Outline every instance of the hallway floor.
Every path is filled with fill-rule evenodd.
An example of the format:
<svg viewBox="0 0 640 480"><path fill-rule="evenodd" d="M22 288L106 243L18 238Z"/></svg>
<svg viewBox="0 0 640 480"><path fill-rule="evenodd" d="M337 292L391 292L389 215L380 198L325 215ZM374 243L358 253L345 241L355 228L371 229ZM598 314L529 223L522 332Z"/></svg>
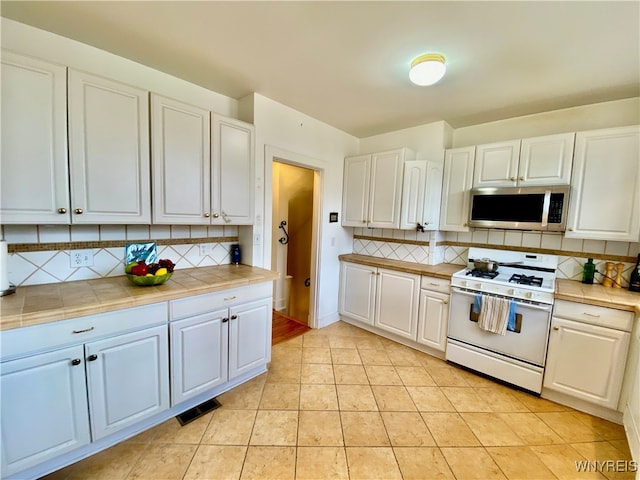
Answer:
<svg viewBox="0 0 640 480"><path fill-rule="evenodd" d="M274 346L270 371L218 397L222 407L181 428L175 418L115 447L45 477L49 480L76 479L132 480L213 479L506 479L633 479L635 474L601 470L577 473L576 461L620 460L619 465L629 465L630 455L623 427L495 383L455 367L440 360L341 322L309 332Z"/></svg>

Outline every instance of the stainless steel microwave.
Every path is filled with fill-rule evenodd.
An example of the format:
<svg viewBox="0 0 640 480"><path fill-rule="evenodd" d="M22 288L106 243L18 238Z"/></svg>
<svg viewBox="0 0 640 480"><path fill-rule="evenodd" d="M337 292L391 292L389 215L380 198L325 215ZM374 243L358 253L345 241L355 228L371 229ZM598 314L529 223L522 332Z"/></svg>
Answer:
<svg viewBox="0 0 640 480"><path fill-rule="evenodd" d="M473 227L527 230L558 231L565 231L570 187L566 185L552 186L508 187L484 187L471 189L469 226Z"/></svg>

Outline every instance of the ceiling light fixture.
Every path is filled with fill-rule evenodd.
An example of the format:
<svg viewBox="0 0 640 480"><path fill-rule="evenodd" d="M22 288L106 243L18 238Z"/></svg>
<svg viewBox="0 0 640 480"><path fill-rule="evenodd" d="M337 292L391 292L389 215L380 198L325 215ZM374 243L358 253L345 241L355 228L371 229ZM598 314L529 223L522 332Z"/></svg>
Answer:
<svg viewBox="0 0 640 480"><path fill-rule="evenodd" d="M438 54L428 53L420 56L414 59L411 64L409 75L410 80L415 84L422 86L426 86L434 84L440 80L444 75L446 70L445 59L442 55Z"/></svg>

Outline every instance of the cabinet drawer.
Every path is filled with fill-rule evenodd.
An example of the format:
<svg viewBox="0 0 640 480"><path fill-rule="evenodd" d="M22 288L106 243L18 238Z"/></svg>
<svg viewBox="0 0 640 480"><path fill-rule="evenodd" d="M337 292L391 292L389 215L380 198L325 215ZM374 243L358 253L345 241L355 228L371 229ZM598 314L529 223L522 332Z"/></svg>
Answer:
<svg viewBox="0 0 640 480"><path fill-rule="evenodd" d="M272 282L267 282L254 285L229 289L211 293L170 301L170 319L175 320L189 317L201 314L217 309L235 305L272 296Z"/></svg>
<svg viewBox="0 0 640 480"><path fill-rule="evenodd" d="M94 315L3 331L0 337L0 342L3 360L36 352L46 351L60 346L85 343L93 340L168 322L167 302L162 302L155 304L130 308Z"/></svg>
<svg viewBox="0 0 640 480"><path fill-rule="evenodd" d="M425 289L442 293L450 293L450 281L446 279L439 278L427 276L421 276L421 289Z"/></svg>
<svg viewBox="0 0 640 480"><path fill-rule="evenodd" d="M579 322L607 327L630 332L633 324L634 314L626 311L586 304L561 300L556 300L554 307L554 316L574 320Z"/></svg>

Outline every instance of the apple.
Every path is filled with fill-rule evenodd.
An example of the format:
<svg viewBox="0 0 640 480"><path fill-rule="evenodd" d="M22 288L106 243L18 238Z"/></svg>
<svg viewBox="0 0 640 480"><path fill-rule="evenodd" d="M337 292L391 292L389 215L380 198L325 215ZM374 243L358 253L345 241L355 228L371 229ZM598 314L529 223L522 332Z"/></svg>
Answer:
<svg viewBox="0 0 640 480"><path fill-rule="evenodd" d="M131 268L131 272L130 272L132 275L143 276L147 275L148 271L148 269L147 265L143 262L139 262L139 263Z"/></svg>

